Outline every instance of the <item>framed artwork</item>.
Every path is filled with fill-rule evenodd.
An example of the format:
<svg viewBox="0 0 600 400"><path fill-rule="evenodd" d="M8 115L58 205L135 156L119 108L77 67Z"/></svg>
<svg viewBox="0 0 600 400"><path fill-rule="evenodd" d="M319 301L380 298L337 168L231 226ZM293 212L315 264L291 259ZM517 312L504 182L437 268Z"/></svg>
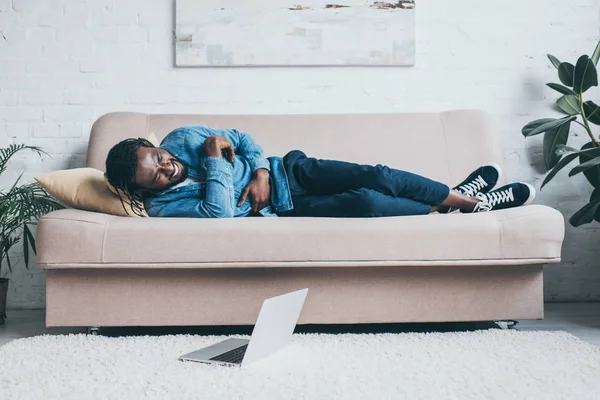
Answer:
<svg viewBox="0 0 600 400"><path fill-rule="evenodd" d="M207 67L224 66L412 66L415 62L415 0L387 1L344 0L334 4L331 0L218 0L176 0L176 65L183 67L203 66Z"/></svg>

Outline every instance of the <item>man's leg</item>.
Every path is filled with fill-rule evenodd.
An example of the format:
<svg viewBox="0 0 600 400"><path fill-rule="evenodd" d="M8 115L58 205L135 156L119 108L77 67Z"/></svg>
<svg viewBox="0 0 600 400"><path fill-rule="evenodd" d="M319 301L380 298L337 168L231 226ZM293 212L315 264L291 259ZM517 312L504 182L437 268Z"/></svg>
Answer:
<svg viewBox="0 0 600 400"><path fill-rule="evenodd" d="M429 214L435 207L405 198L388 196L375 190L362 188L336 194L320 195L302 195L293 197L294 209L281 215L283 216L306 217L339 217L343 218L360 217L381 217Z"/></svg>
<svg viewBox="0 0 600 400"><path fill-rule="evenodd" d="M372 166L332 160L324 160L304 157L300 157L290 166L292 170L287 172L292 174L305 194L314 195L337 194L363 188L374 190L392 197L412 199L418 202L433 205L440 205L447 199L450 193L450 188L446 185L413 173L394 169L381 165Z"/></svg>

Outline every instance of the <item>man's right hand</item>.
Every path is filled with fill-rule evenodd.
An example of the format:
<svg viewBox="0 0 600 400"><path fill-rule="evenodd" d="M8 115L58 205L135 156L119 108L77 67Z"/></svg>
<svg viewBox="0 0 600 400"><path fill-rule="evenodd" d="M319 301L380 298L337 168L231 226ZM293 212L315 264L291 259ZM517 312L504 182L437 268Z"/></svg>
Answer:
<svg viewBox="0 0 600 400"><path fill-rule="evenodd" d="M220 158L224 155L232 164L235 160L235 155L233 146L230 141L226 138L222 136L215 135L207 138L204 143L205 153L210 157L216 157Z"/></svg>

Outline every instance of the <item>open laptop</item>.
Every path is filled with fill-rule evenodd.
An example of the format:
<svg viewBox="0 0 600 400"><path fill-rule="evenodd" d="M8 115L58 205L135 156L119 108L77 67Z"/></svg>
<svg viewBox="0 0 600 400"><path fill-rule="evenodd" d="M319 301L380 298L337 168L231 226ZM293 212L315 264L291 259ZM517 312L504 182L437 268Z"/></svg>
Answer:
<svg viewBox="0 0 600 400"><path fill-rule="evenodd" d="M251 336L250 340L233 338L223 341L202 349L180 356L179 361L190 361L243 367L257 360L276 352L289 344L308 292L308 288L266 299L262 306Z"/></svg>

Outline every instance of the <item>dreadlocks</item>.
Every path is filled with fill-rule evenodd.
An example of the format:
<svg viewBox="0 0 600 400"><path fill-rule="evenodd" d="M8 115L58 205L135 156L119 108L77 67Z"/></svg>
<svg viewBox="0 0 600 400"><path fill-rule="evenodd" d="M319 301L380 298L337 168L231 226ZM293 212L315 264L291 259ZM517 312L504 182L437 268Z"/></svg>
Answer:
<svg viewBox="0 0 600 400"><path fill-rule="evenodd" d="M130 207L133 213L141 217L143 209L143 205L141 196L135 192L140 189L135 183L136 174L138 159L137 152L140 147L151 148L155 147L152 143L143 138L130 138L120 142L109 151L106 161L106 175L109 182L118 192L124 194L129 201ZM128 213L126 206L121 196L119 196L124 210Z"/></svg>

